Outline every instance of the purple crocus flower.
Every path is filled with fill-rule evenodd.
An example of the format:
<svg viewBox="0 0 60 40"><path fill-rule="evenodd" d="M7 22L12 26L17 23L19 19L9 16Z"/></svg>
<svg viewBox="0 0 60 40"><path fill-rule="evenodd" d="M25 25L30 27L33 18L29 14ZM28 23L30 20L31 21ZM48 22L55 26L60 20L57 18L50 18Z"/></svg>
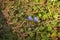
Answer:
<svg viewBox="0 0 60 40"><path fill-rule="evenodd" d="M28 20L32 21L32 17L30 16L28 16Z"/></svg>
<svg viewBox="0 0 60 40"><path fill-rule="evenodd" d="M34 22L38 22L38 18L36 17L34 17Z"/></svg>

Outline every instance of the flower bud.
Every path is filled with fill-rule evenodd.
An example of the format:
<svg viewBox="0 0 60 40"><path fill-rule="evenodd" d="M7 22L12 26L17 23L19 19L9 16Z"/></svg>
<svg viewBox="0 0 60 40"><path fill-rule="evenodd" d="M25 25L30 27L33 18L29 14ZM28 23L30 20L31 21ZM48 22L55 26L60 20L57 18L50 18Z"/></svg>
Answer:
<svg viewBox="0 0 60 40"><path fill-rule="evenodd" d="M32 21L32 17L30 16L28 16L28 20Z"/></svg>
<svg viewBox="0 0 60 40"><path fill-rule="evenodd" d="M34 22L38 22L38 18L36 17L34 17Z"/></svg>

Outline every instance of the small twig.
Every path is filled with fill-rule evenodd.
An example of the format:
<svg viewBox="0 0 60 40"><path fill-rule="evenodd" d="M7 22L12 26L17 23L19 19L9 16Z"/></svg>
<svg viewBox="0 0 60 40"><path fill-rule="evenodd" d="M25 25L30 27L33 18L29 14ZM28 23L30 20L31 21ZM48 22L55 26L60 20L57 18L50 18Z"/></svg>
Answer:
<svg viewBox="0 0 60 40"><path fill-rule="evenodd" d="M24 23L26 21L23 21L19 27L18 24L16 28L21 27Z"/></svg>
<svg viewBox="0 0 60 40"><path fill-rule="evenodd" d="M18 27L21 27L24 23L26 21L23 21L21 25Z"/></svg>

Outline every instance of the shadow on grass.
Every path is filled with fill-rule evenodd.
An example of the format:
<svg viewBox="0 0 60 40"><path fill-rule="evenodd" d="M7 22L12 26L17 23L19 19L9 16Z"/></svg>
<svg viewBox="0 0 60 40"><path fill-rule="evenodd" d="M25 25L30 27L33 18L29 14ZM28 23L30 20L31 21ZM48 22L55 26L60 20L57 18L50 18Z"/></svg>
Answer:
<svg viewBox="0 0 60 40"><path fill-rule="evenodd" d="M13 33L11 27L10 29L10 25L8 25L7 20L2 12L2 7L1 6L2 6L0 2L0 39L1 40L17 40L17 35Z"/></svg>

